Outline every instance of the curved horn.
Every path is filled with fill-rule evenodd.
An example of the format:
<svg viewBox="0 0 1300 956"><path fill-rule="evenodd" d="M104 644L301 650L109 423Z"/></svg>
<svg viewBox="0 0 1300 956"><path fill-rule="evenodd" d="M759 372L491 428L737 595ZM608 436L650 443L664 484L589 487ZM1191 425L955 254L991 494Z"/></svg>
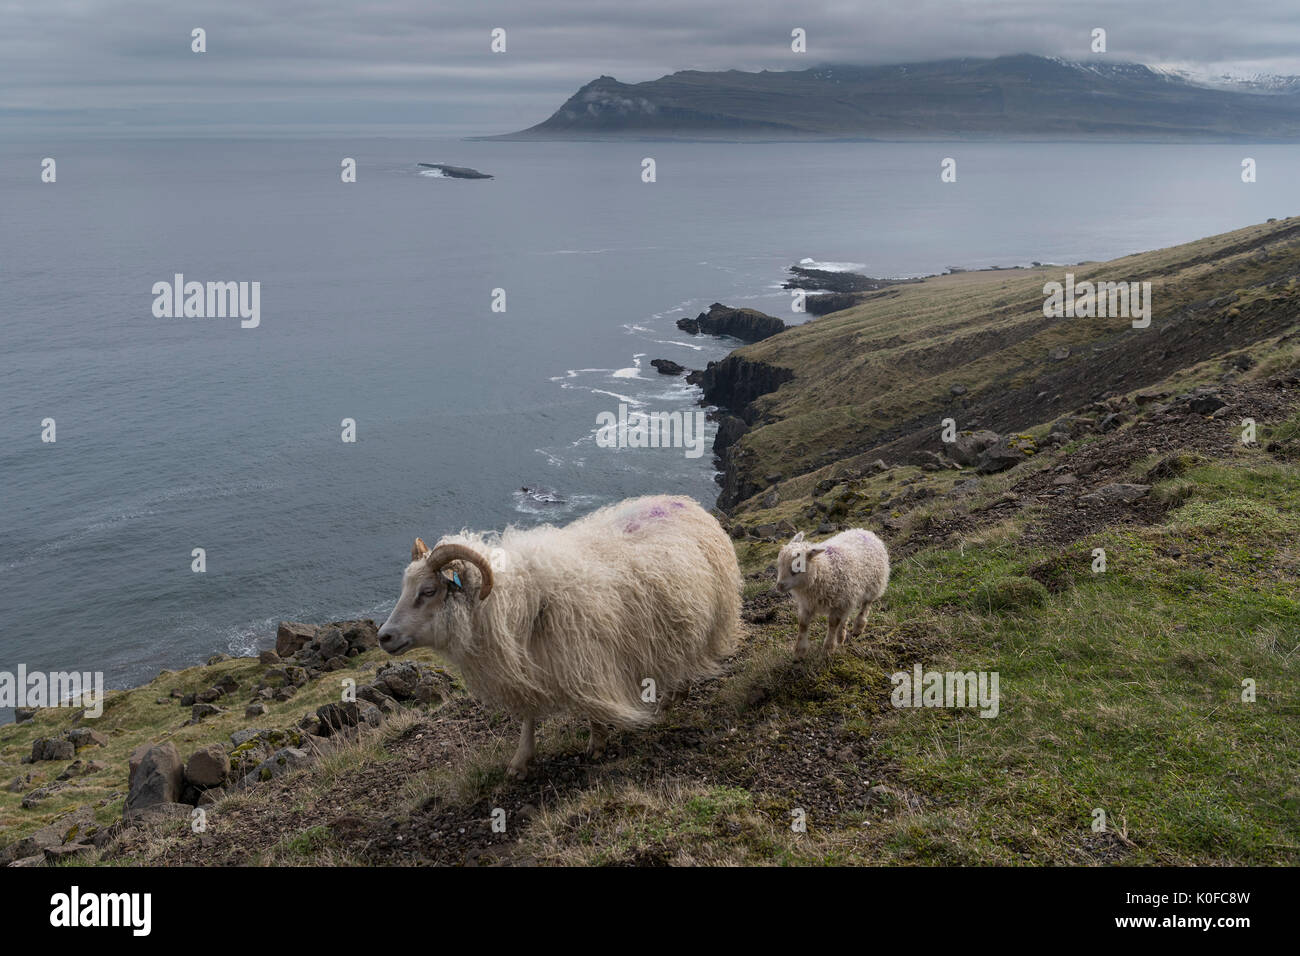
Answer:
<svg viewBox="0 0 1300 956"><path fill-rule="evenodd" d="M481 554L466 545L455 543L438 545L428 555L426 559L430 570L436 573L453 560L464 560L476 566L480 573L482 579L479 597L480 601L485 600L492 590L494 583L493 573L489 563Z"/></svg>

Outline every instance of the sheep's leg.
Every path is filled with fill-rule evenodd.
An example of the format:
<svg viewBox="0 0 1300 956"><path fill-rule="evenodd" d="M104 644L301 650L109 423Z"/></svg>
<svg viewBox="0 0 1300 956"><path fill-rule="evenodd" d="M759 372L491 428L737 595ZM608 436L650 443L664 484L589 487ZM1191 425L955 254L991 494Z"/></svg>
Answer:
<svg viewBox="0 0 1300 956"><path fill-rule="evenodd" d="M521 735L518 747L507 769L507 777L514 778L524 778L527 774L528 766L536 752L535 739L535 720L530 718L522 721Z"/></svg>
<svg viewBox="0 0 1300 956"><path fill-rule="evenodd" d="M862 607L855 620L849 637L855 639L863 633L872 607L872 602L868 601Z"/></svg>
<svg viewBox="0 0 1300 956"><path fill-rule="evenodd" d="M829 652L834 650L838 643L842 641L845 621L843 617L831 613L828 617L828 623L827 634L823 644L823 651Z"/></svg>
<svg viewBox="0 0 1300 956"><path fill-rule="evenodd" d="M808 654L810 647L808 632L812 615L800 608L798 612L798 637L794 650L795 658L803 658Z"/></svg>
<svg viewBox="0 0 1300 956"><path fill-rule="evenodd" d="M608 736L605 727L592 721L589 726L589 740L587 752L594 760L604 756Z"/></svg>

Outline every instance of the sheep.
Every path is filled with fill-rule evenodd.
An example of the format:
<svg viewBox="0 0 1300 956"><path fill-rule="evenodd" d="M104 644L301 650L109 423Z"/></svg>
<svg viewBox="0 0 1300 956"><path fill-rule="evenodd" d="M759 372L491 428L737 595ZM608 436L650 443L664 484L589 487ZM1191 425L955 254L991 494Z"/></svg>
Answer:
<svg viewBox="0 0 1300 956"><path fill-rule="evenodd" d="M778 556L778 591L793 595L798 615L799 631L794 651L796 657L803 658L809 651L808 629L813 617L826 612L829 628L822 649L828 652L846 642L846 622L856 614L849 637L855 638L864 630L872 603L884 595L889 579L890 567L887 549L879 537L864 529L848 529L819 544L806 543L802 531L782 548Z"/></svg>
<svg viewBox="0 0 1300 956"><path fill-rule="evenodd" d="M433 648L457 666L473 695L522 721L520 743L506 770L509 777L524 777L535 754L535 722L551 713L568 712L588 720L591 727L589 753L602 755L608 726L630 730L647 727L656 716L656 705L692 681L720 674L722 659L733 653L738 642L741 580L734 549L717 520L689 497L655 495L608 505L563 527L547 525L486 536L466 531L443 537L431 550L417 537L397 604L378 634L382 648L395 655L417 645Z"/></svg>

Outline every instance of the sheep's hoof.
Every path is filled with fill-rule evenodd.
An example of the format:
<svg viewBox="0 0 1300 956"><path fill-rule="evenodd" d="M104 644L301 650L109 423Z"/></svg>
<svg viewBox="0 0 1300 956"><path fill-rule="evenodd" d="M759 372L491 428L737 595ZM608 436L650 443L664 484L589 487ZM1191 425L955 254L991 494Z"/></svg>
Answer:
<svg viewBox="0 0 1300 956"><path fill-rule="evenodd" d="M528 775L528 765L520 765L510 764L506 770L506 775L507 779L518 780L524 780Z"/></svg>
<svg viewBox="0 0 1300 956"><path fill-rule="evenodd" d="M797 644L794 649L794 655L796 659L802 659L806 657L811 646L807 644Z"/></svg>

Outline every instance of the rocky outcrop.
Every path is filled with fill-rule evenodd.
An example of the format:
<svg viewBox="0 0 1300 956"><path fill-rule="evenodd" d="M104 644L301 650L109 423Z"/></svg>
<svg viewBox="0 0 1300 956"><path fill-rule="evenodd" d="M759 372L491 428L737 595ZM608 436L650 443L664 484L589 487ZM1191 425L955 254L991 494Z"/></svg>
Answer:
<svg viewBox="0 0 1300 956"><path fill-rule="evenodd" d="M787 327L782 320L753 309L743 308L732 308L714 302L707 312L702 312L694 319L684 318L677 321L677 327L690 334L704 334L733 337L748 343L757 342L784 331Z"/></svg>
<svg viewBox="0 0 1300 956"><path fill-rule="evenodd" d="M664 375L675 376L684 374L687 370L685 367L671 360L665 359L655 359L650 362L651 366L657 369L660 374Z"/></svg>
<svg viewBox="0 0 1300 956"><path fill-rule="evenodd" d="M290 656L297 652L301 647L315 639L316 627L296 622L284 621L279 624L277 631L277 637L276 652L281 658Z"/></svg>
<svg viewBox="0 0 1300 956"><path fill-rule="evenodd" d="M138 748L139 761L131 766L129 790L124 806L124 816L164 804L175 804L180 802L184 784L184 769L180 755L173 743L167 742L160 745L150 746L146 749Z"/></svg>
<svg viewBox="0 0 1300 956"><path fill-rule="evenodd" d="M791 370L748 359L733 353L719 362L710 362L705 370L693 377L703 390L705 402L729 410L748 425L754 424L755 413L749 406L759 396L772 392L794 377Z"/></svg>
<svg viewBox="0 0 1300 956"><path fill-rule="evenodd" d="M785 289L823 290L830 293L848 294L875 291L897 283L897 280L877 279L846 271L834 271L796 266L790 267L791 277L784 285Z"/></svg>

